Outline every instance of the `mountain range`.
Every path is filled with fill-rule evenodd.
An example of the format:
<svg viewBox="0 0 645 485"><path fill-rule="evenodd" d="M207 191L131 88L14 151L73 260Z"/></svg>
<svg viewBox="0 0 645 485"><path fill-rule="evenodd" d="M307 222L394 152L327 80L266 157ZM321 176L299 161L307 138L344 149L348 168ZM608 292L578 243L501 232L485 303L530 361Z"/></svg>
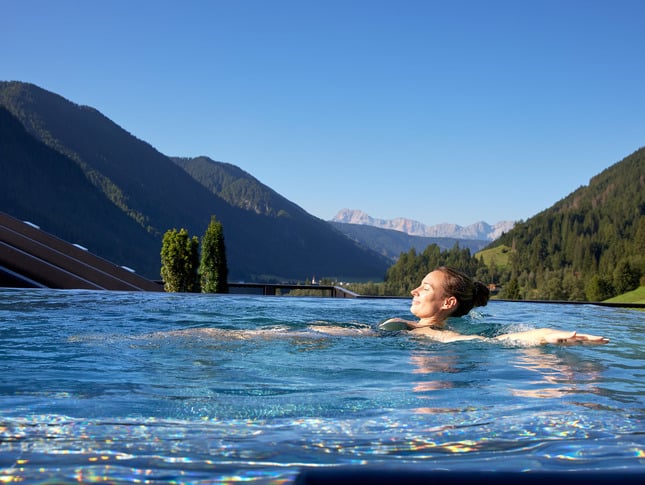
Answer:
<svg viewBox="0 0 645 485"><path fill-rule="evenodd" d="M353 210L345 208L339 211L331 221L334 222L364 225L403 232L409 235L436 238L449 238L469 240L476 240L493 241L497 239L504 233L512 229L515 223L511 221L500 221L493 225L480 221L464 227L456 224L445 223L429 226L414 220L405 218L397 218L388 220L374 218L360 210Z"/></svg>

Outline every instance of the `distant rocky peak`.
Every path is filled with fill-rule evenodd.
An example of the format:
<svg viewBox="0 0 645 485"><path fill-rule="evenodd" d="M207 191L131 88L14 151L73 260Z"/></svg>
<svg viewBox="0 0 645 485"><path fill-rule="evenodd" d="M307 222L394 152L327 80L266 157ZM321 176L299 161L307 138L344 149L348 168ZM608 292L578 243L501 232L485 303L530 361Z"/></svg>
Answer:
<svg viewBox="0 0 645 485"><path fill-rule="evenodd" d="M429 226L415 220L404 218L397 218L389 220L373 218L363 211L344 208L340 210L332 220L332 222L366 225L380 228L400 231L414 236L433 237L446 237L462 239L495 240L504 233L512 229L515 223L511 221L500 221L493 225L480 221L464 227L456 224L445 223Z"/></svg>

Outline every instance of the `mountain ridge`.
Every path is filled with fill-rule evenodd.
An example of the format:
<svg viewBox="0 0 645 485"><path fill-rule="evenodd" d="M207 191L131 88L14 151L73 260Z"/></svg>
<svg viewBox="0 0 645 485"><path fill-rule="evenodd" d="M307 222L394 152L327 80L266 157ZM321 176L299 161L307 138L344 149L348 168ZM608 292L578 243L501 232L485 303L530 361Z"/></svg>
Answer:
<svg viewBox="0 0 645 485"><path fill-rule="evenodd" d="M449 238L494 241L514 227L515 221L501 221L491 225L483 221L477 222L467 226L462 226L455 224L445 223L429 226L417 221L405 218L385 219L374 218L360 210L344 208L338 212L331 222L365 225L386 229L396 230L414 236L437 238Z"/></svg>

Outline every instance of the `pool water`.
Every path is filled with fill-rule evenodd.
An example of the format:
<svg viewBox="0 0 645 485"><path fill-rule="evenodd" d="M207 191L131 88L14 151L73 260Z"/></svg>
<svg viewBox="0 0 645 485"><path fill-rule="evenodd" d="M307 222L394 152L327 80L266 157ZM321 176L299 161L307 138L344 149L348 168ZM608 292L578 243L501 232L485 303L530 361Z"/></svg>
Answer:
<svg viewBox="0 0 645 485"><path fill-rule="evenodd" d="M409 299L349 299L115 292L0 289L0 482L45 483L216 483L221 482L292 483L303 469L314 467L379 467L396 470L523 471L645 471L645 384L644 353L645 312L597 306L493 301L469 316L450 322L459 332L488 334L547 326L607 336L611 341L607 345L526 347L487 341L437 343L402 332L370 331L379 322L392 316L409 317ZM339 336L316 331L314 326L343 328Z"/></svg>

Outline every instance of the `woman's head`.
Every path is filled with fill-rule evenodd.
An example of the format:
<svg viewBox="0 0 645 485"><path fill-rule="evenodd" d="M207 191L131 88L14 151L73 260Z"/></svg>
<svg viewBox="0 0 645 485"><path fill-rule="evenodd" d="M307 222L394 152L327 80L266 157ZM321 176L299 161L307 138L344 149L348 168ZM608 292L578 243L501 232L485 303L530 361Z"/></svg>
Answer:
<svg viewBox="0 0 645 485"><path fill-rule="evenodd" d="M442 284L443 289L446 295L454 296L458 303L451 315L456 317L468 314L472 308L486 305L489 299L490 292L487 286L480 282L474 280L462 272L446 266L442 266L434 270L439 272L443 275Z"/></svg>
<svg viewBox="0 0 645 485"><path fill-rule="evenodd" d="M486 305L488 301L490 292L482 282L475 282L465 274L452 268L442 266L429 273L423 280L420 286L412 291L413 299L411 311L414 315L422 319L430 319L436 322L441 322L451 315L456 317L466 315L473 307Z"/></svg>

